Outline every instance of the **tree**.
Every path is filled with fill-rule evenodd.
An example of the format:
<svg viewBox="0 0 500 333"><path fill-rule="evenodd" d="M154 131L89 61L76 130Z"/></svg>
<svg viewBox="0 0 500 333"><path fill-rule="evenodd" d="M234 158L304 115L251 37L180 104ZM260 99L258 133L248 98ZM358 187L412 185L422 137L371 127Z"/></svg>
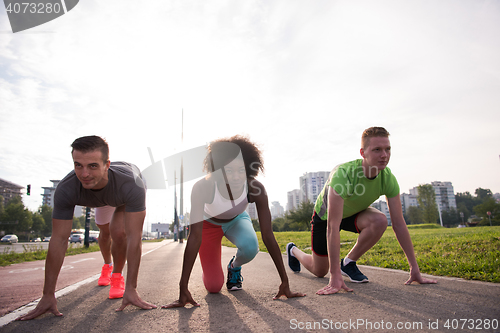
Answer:
<svg viewBox="0 0 500 333"><path fill-rule="evenodd" d="M251 219L253 227L255 231L260 231L260 225L258 219Z"/></svg>
<svg viewBox="0 0 500 333"><path fill-rule="evenodd" d="M475 191L476 197L481 201L479 202L483 202L487 199L492 197L493 195L490 189L477 188Z"/></svg>
<svg viewBox="0 0 500 333"><path fill-rule="evenodd" d="M443 225L447 227L451 227L459 225L461 222L458 211L455 208L451 207L449 211L443 211L442 213L442 217Z"/></svg>
<svg viewBox="0 0 500 333"><path fill-rule="evenodd" d="M0 221L2 221L2 216L4 212L4 202L3 204L4 199L3 196L0 195Z"/></svg>
<svg viewBox="0 0 500 333"><path fill-rule="evenodd" d="M314 203L307 200L308 201L301 202L298 208L294 210L289 211L286 216L290 223L297 223L299 229L304 230L310 231L310 224L314 208Z"/></svg>
<svg viewBox="0 0 500 333"><path fill-rule="evenodd" d="M32 213L32 218L33 222L31 230L35 235L39 236L43 235L43 232L45 228L45 222L41 214L37 212L38 213Z"/></svg>
<svg viewBox="0 0 500 333"><path fill-rule="evenodd" d="M287 225L286 216L284 217L279 217L273 220L272 222L272 226L273 232L285 231L285 225Z"/></svg>
<svg viewBox="0 0 500 333"><path fill-rule="evenodd" d="M419 207L415 206L411 206L408 208L407 217L407 222L410 222L407 224L421 224L423 223L422 216L422 211Z"/></svg>
<svg viewBox="0 0 500 333"><path fill-rule="evenodd" d="M435 191L431 184L418 185L418 194L417 199L420 207L422 211L422 219L423 223L437 223L439 218L439 214L436 202Z"/></svg>
<svg viewBox="0 0 500 333"><path fill-rule="evenodd" d="M477 198L473 197L469 192L465 192L461 193L460 192L455 195L455 196L458 212L462 211L464 214L464 218L467 219L473 211L473 207L478 204L480 203L478 201L477 203ZM459 210L458 208L459 206L460 208Z"/></svg>
<svg viewBox="0 0 500 333"><path fill-rule="evenodd" d="M20 196L11 199L6 206L4 212L3 216L4 222L13 222L13 224L9 224L5 225L6 232L12 233L23 234L28 238L28 233L30 232L32 225L32 214L29 210L25 208Z"/></svg>
<svg viewBox="0 0 500 333"><path fill-rule="evenodd" d="M483 218L481 225L489 225L489 220L491 217L492 225L496 225L500 224L500 204L496 202L496 200L492 197L490 197L485 199L483 203L474 207L474 211L478 216ZM491 216L487 216L487 212L491 212Z"/></svg>
<svg viewBox="0 0 500 333"><path fill-rule="evenodd" d="M45 226L43 232L44 235L49 236L52 234L52 207L51 207L47 205L43 205L39 208L39 212L43 218L45 222Z"/></svg>
<svg viewBox="0 0 500 333"><path fill-rule="evenodd" d="M460 213L458 214L463 213L463 220L462 222L462 217L460 217L460 223L467 221L468 219L471 215L471 211L466 207L465 203L461 202L462 203L457 204L457 212Z"/></svg>
<svg viewBox="0 0 500 333"><path fill-rule="evenodd" d="M73 220L72 229L83 229L85 226L85 216L81 216L79 217L73 217Z"/></svg>

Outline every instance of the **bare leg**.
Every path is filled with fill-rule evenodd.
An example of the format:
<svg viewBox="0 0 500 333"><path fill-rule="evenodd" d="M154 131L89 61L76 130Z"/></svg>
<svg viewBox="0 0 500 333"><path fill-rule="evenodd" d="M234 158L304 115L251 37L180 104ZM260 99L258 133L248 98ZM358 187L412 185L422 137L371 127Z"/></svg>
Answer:
<svg viewBox="0 0 500 333"><path fill-rule="evenodd" d="M379 241L386 229L388 224L386 216L376 209L372 207L368 207L367 209L359 214L357 218L357 226L360 231L357 241L355 245L348 254L347 257L352 260L356 261Z"/></svg>
<svg viewBox="0 0 500 333"><path fill-rule="evenodd" d="M111 249L111 243L112 243L109 226L109 223L105 224L97 224L97 225L100 230L98 241L98 242L103 259L105 264L111 264L112 262Z"/></svg>
<svg viewBox="0 0 500 333"><path fill-rule="evenodd" d="M292 250L293 255L297 258L304 267L313 274L318 277L324 277L328 273L329 269L329 265L328 256L319 256L314 253L314 251L312 255L305 253L296 247L295 246Z"/></svg>
<svg viewBox="0 0 500 333"><path fill-rule="evenodd" d="M122 273L126 261L127 251L127 239L125 231L125 225L124 221L125 217L125 206L120 206L122 207L117 207L114 213L109 227L112 240L111 248L111 252L114 262L113 273Z"/></svg>

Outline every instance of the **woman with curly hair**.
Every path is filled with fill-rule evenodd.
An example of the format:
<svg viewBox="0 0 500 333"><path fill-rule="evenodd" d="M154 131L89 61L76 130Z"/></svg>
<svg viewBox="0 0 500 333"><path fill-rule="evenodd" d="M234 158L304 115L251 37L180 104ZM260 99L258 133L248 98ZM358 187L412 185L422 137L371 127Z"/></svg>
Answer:
<svg viewBox="0 0 500 333"><path fill-rule="evenodd" d="M273 234L268 199L265 188L255 177L264 170L263 162L260 150L247 137L234 136L226 139L220 139L211 143L204 161L204 169L208 174L193 186L191 198L190 232L185 251L181 278L179 299L163 308L182 307L189 303L198 307L188 289L188 281L198 252L203 272L202 279L207 290L211 293L218 293L223 286L224 276L221 261L221 242L223 235L237 247L236 255L231 259L227 267L227 279L226 286L229 291L242 289L241 266L251 261L259 251L258 241L249 216L245 210L249 203L256 203L262 237L264 243L275 264L281 279L281 285L275 299L283 295L288 298L301 296L305 294L291 292L280 249Z"/></svg>

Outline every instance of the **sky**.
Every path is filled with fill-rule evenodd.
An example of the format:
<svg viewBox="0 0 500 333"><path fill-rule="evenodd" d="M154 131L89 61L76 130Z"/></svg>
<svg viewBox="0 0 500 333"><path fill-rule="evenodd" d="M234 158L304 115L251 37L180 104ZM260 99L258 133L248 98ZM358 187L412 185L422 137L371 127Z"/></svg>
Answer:
<svg viewBox="0 0 500 333"><path fill-rule="evenodd" d="M79 136L96 135L104 137L110 145L110 160L135 163L142 171L152 164L148 147L155 161L236 133L246 135L263 150L265 174L258 177L267 189L270 202L279 201L286 208L287 192L299 188L299 177L308 172L329 171L338 164L359 158L360 136L364 129L373 126L384 126L391 134L392 155L389 166L399 181L401 192L434 181L451 181L456 192L472 192L480 186L500 193L500 1L476 0L411 1L257 0L185 0L140 2L127 0L84 0L62 17L31 29L13 34L4 7L0 7L0 178L24 186L31 183L31 196L23 196L23 202L34 212L42 203L43 186L52 186L51 180L61 179L73 168L69 145ZM148 190L146 225L159 222L168 223L173 219L174 187L163 190ZM189 184L185 185L184 210L189 209Z"/></svg>

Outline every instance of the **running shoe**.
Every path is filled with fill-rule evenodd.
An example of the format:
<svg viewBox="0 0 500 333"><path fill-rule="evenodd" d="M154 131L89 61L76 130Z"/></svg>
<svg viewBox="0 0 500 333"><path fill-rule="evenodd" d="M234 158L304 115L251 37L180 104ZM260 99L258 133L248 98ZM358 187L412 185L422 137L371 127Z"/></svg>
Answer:
<svg viewBox="0 0 500 333"><path fill-rule="evenodd" d="M360 271L357 266L355 261L351 261L349 264L345 265L343 263L343 259L341 259L341 271L342 275L349 277L350 281L352 282L359 283L363 283L368 282L368 278L363 274Z"/></svg>
<svg viewBox="0 0 500 333"><path fill-rule="evenodd" d="M301 266L299 261L294 255L293 257L292 251L291 253L293 247L296 246L293 242L291 242L287 244L286 248L287 250L288 264L290 268L293 272L300 272L301 268Z"/></svg>
<svg viewBox="0 0 500 333"><path fill-rule="evenodd" d="M234 260L234 256L230 261L227 268L228 269L227 280L226 286L229 291L241 290L242 288L242 284L243 278L241 274L241 267L242 266L238 267L231 268L231 265Z"/></svg>
<svg viewBox="0 0 500 333"><path fill-rule="evenodd" d="M98 285L101 286L108 286L110 283L111 276L113 268L113 266L111 265L105 264L102 266L101 275L98 280Z"/></svg>
<svg viewBox="0 0 500 333"><path fill-rule="evenodd" d="M124 293L125 287L125 283L124 278L121 273L113 273L111 276L110 283L111 285L109 293L109 298L111 299L122 298Z"/></svg>

